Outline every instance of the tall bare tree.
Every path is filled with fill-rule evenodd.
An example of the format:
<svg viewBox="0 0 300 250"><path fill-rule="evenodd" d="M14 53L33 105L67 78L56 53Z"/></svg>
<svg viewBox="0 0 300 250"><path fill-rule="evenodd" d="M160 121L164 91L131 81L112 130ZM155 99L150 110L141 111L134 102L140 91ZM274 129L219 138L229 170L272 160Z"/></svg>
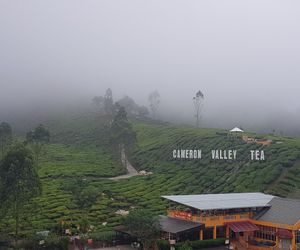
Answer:
<svg viewBox="0 0 300 250"><path fill-rule="evenodd" d="M150 109L152 113L154 119L157 115L157 111L160 103L160 94L157 92L159 91L155 91L151 93L150 94L148 98Z"/></svg>
<svg viewBox="0 0 300 250"><path fill-rule="evenodd" d="M104 110L107 116L108 115L113 115L114 111L114 106L112 90L109 87L106 91L104 98Z"/></svg>
<svg viewBox="0 0 300 250"><path fill-rule="evenodd" d="M201 111L203 104L204 97L203 93L199 90L198 92L197 90L195 97L194 95L193 100L195 111L196 122L196 126L199 127L200 123L201 115Z"/></svg>

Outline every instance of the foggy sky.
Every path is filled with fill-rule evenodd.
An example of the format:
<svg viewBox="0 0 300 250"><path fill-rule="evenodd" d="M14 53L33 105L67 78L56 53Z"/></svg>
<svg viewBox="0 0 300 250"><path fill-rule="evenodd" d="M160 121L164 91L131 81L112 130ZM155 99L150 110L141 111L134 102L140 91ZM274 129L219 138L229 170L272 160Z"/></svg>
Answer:
<svg viewBox="0 0 300 250"><path fill-rule="evenodd" d="M260 119L273 118L278 112L293 118L300 114L300 26L300 1L278 0L203 0L199 1L157 0L146 1L136 0L70 0L26 1L0 0L0 111L4 112L40 105L78 102L103 94L106 88L112 88L115 98L119 98L126 94L134 98L138 103L147 105L147 97L151 91L158 90L162 96L161 112L169 110L168 115L192 119L192 97L199 88L205 95L203 118L227 117L232 123ZM218 124L222 125L222 120L218 119Z"/></svg>

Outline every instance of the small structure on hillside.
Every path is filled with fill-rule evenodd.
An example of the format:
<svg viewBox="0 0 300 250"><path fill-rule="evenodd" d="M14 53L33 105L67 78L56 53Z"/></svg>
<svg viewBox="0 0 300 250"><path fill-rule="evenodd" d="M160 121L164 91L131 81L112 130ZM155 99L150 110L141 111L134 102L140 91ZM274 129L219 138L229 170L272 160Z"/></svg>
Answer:
<svg viewBox="0 0 300 250"><path fill-rule="evenodd" d="M123 216L127 216L129 213L129 211L121 209L120 209L116 211L115 214Z"/></svg>
<svg viewBox="0 0 300 250"><path fill-rule="evenodd" d="M254 137L246 136L248 135L243 135L242 138L242 140L249 144L252 143L253 143L264 146L272 146L270 145L274 142L272 140L266 139L258 139Z"/></svg>
<svg viewBox="0 0 300 250"><path fill-rule="evenodd" d="M139 171L138 175L145 176L151 175L154 173L150 171L148 173L146 170L142 170L140 171Z"/></svg>
<svg viewBox="0 0 300 250"><path fill-rule="evenodd" d="M249 144L252 143L264 146L270 146L273 142L272 140L266 139L258 139L252 136L247 135L243 134L245 133L244 130L241 129L237 127L235 127L229 131L229 133L235 135L233 136L239 137L245 142Z"/></svg>
<svg viewBox="0 0 300 250"><path fill-rule="evenodd" d="M232 133L244 133L244 130L241 129L237 127L234 128L229 131Z"/></svg>
<svg viewBox="0 0 300 250"><path fill-rule="evenodd" d="M238 127L234 127L233 129L229 130L228 136L231 137L235 138L240 137L241 137L244 132L244 130L243 130Z"/></svg>

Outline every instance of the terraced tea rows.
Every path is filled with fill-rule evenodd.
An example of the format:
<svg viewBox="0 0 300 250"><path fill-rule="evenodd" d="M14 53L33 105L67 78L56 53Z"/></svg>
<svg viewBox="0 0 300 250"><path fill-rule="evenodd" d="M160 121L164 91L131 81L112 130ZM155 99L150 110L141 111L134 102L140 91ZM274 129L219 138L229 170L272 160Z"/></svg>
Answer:
<svg viewBox="0 0 300 250"><path fill-rule="evenodd" d="M292 195L297 196L300 189L300 163L296 160L300 159L300 140L281 138L274 138L283 142L264 148L260 146L245 143L238 138L230 137L223 131L208 129L199 129L166 125L143 124L135 123L135 129L138 135L138 145L130 160L134 166L141 170L153 171L154 175L144 176L139 176L117 181L106 180L101 178L118 175L124 173L124 169L120 164L119 160L107 150L101 129L94 124L92 129L86 124L82 127L68 127L67 131L56 132L54 143L48 146L47 153L43 156L39 173L42 179L43 187L43 194L32 203L24 213L22 225L22 232L27 234L46 229L54 230L60 227L60 221L72 222L74 231L83 211L79 211L70 194L63 190L62 185L76 177L88 180L90 186L95 187L99 193L97 201L87 213L88 219L96 232L110 231L121 222L122 216L115 214L118 209L130 210L140 207L146 208L157 214L165 213L168 205L161 199L161 195L182 194L191 194L227 192L264 191L283 196ZM202 149L203 159L173 159L172 150L181 148L186 149ZM237 160L213 160L209 157L212 149L235 149L239 152ZM264 149L266 156L266 161L250 161L249 150L253 149ZM1 231L12 232L12 221L8 219L1 222ZM66 139L70 133L77 135L74 142L74 138Z"/></svg>

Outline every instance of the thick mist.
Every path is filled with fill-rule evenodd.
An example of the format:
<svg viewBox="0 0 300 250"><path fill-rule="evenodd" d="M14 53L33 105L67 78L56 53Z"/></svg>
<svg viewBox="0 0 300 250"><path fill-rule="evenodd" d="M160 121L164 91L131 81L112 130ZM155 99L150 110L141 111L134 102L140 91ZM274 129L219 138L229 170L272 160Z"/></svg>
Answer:
<svg viewBox="0 0 300 250"><path fill-rule="evenodd" d="M238 126L254 131L269 132L275 129L280 133L288 135L300 135L300 67L300 1L259 0L245 1L236 0L222 1L211 0L197 1L180 1L176 0L156 1L121 0L85 1L70 0L34 1L26 1L1 0L0 8L0 120L13 120L19 115L29 120L38 114L43 114L43 119L47 117L47 112L53 112L67 106L87 106L94 95L104 95L105 89L111 87L115 101L127 94L139 104L148 106L148 94L157 89L161 96L159 119L181 123L195 124L192 98L199 89L204 93L201 126L209 127L228 128Z"/></svg>

